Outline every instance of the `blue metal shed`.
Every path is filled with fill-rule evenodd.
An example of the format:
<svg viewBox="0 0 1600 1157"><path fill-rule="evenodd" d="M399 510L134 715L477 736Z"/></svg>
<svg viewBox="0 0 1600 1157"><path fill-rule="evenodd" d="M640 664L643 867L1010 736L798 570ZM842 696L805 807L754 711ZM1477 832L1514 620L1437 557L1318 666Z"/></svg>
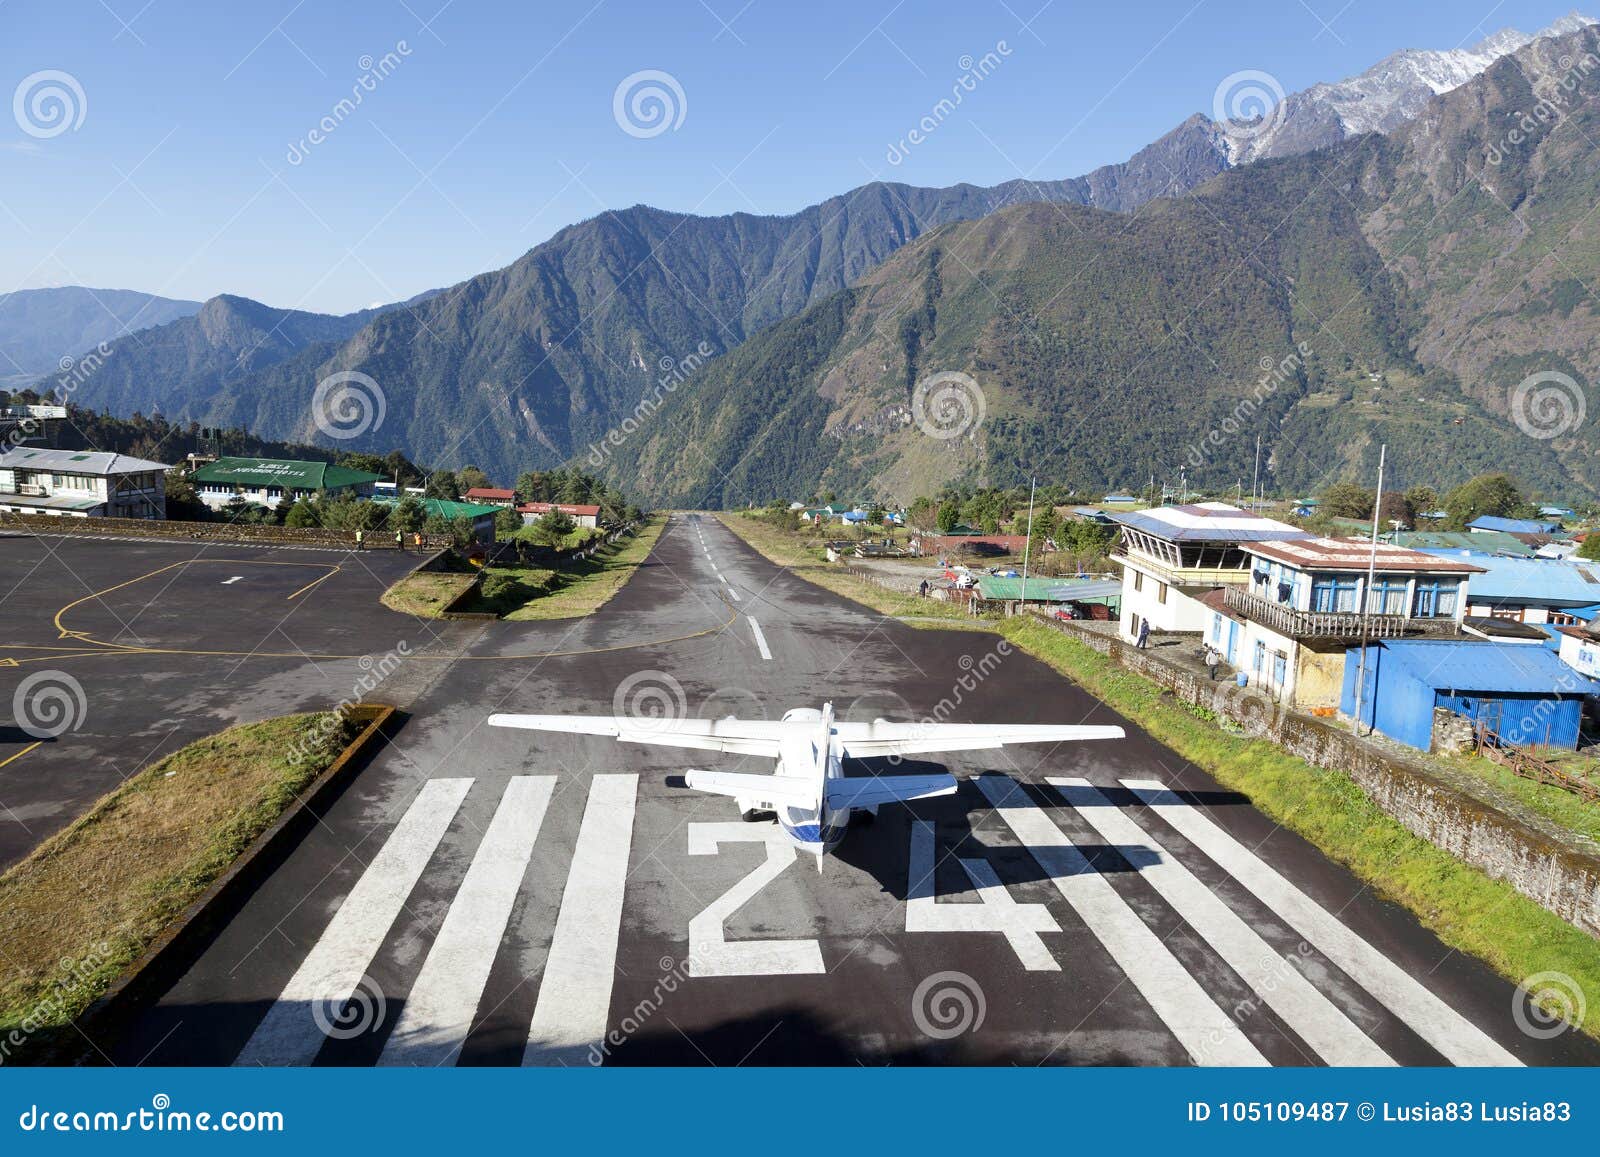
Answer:
<svg viewBox="0 0 1600 1157"><path fill-rule="evenodd" d="M1367 647L1360 722L1391 738L1424 751L1431 747L1434 708L1442 707L1482 723L1511 743L1572 748L1577 745L1584 696L1600 693L1600 684L1577 673L1545 647L1516 644L1422 640L1390 640ZM1356 685L1362 669L1359 649L1347 653L1341 709L1347 716L1354 716Z"/></svg>

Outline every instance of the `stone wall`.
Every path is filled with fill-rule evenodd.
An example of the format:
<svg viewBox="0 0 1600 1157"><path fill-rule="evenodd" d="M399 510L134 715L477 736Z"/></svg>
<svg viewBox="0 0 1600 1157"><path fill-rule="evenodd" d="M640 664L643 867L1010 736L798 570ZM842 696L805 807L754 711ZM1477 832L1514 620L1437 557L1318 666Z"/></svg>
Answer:
<svg viewBox="0 0 1600 1157"><path fill-rule="evenodd" d="M1040 620L1104 654L1119 665L1167 688L1182 702L1208 710L1257 737L1268 739L1311 764L1348 773L1377 805L1413 833L1508 884L1527 897L1591 935L1600 937L1600 856L1586 850L1581 840L1535 817L1511 814L1474 794L1467 775L1454 783L1446 774L1352 735L1343 725L1307 716L1279 705L1257 690L1230 682L1211 683L1201 667L1166 658L1159 647L1140 650L1115 637L1039 615Z"/></svg>
<svg viewBox="0 0 1600 1157"><path fill-rule="evenodd" d="M92 517L81 518L8 513L0 516L0 530L21 530L46 534L124 537L135 538L167 538L189 541L308 545L340 548L354 546L354 531L240 523L173 521ZM391 531L367 531L364 549L396 549ZM434 548L451 545L449 536L422 534L423 548ZM406 550L416 550L409 533L406 537Z"/></svg>

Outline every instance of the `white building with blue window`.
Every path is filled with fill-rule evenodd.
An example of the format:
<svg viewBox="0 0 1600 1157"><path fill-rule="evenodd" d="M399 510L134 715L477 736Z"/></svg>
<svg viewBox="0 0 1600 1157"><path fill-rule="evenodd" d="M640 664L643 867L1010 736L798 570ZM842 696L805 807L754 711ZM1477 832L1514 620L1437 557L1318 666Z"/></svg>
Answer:
<svg viewBox="0 0 1600 1157"><path fill-rule="evenodd" d="M1247 672L1251 683L1279 701L1309 708L1336 708L1343 687L1345 652L1364 637L1369 640L1458 635L1466 612L1468 579L1484 570L1463 558L1434 555L1357 537L1316 538L1254 543L1243 548L1249 557L1249 581L1206 600L1212 612L1207 637L1233 668Z"/></svg>

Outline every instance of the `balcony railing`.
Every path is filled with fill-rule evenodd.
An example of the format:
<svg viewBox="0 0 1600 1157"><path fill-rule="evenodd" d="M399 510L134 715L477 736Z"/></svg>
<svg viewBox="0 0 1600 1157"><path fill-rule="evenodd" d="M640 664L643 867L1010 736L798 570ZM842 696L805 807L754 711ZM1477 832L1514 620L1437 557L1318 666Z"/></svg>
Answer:
<svg viewBox="0 0 1600 1157"><path fill-rule="evenodd" d="M8 494L33 497L47 497L48 493L45 487L35 484L23 483L15 484L0 484L0 494Z"/></svg>
<svg viewBox="0 0 1600 1157"><path fill-rule="evenodd" d="M1359 639L1364 634L1369 638L1396 638L1419 634L1456 634L1459 628L1452 617L1419 618L1397 615L1302 611L1261 597L1241 588L1229 587L1224 592L1224 605L1275 632L1294 639Z"/></svg>

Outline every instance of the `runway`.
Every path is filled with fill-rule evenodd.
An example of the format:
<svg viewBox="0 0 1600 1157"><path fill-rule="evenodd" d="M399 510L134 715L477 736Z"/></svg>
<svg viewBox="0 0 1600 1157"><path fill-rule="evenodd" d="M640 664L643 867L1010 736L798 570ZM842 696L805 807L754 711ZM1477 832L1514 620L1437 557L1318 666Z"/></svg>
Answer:
<svg viewBox="0 0 1600 1157"><path fill-rule="evenodd" d="M1573 1033L1538 1040L1517 1028L1514 985L1444 946L1407 914L1048 668L985 632L913 629L815 588L772 566L712 519L675 515L648 562L599 615L569 624L478 624L414 686L408 721L183 976L103 1057L116 1064L595 1065L953 1064L1276 1065L1596 1064L1600 1048ZM831 698L841 718L1123 724L1127 740L975 752L948 761L963 782L958 795L885 810L816 869L765 823L741 823L733 800L691 792L674 782L689 766L768 771L762 761L485 726L491 712L633 712L769 718ZM366 654L408 620L344 612L340 650ZM313 592L331 615L342 595L335 576ZM164 669L161 655L94 659ZM940 765L901 762L897 772L936 771ZM213 642L204 623L187 640Z"/></svg>

